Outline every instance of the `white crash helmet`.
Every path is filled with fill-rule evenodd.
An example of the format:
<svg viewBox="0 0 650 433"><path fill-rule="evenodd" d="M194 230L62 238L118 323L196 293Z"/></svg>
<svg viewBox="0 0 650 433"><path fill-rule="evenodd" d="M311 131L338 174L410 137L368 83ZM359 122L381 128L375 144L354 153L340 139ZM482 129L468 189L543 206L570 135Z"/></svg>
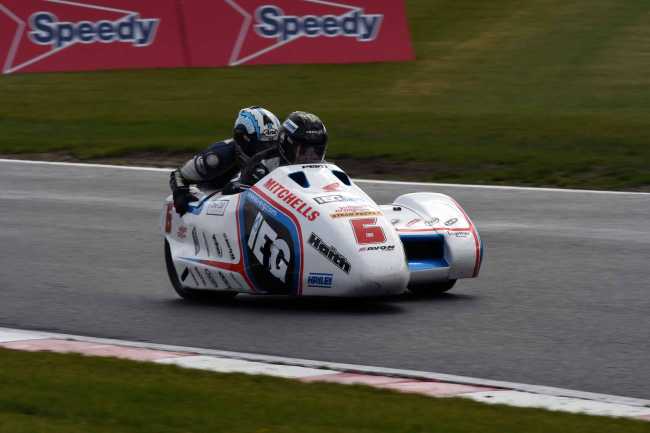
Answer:
<svg viewBox="0 0 650 433"><path fill-rule="evenodd" d="M233 137L242 150L246 155L251 156L270 147L276 146L278 142L281 126L279 119L273 113L266 109L258 106L254 106L240 110L234 126Z"/></svg>

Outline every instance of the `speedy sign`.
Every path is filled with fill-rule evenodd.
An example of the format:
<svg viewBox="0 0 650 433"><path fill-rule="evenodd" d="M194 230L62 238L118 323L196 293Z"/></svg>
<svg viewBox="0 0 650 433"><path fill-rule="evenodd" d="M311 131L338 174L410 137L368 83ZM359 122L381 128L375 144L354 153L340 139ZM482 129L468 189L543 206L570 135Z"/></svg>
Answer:
<svg viewBox="0 0 650 433"><path fill-rule="evenodd" d="M322 63L340 63L386 61L405 61L414 59L405 13L404 1L400 0L350 0L336 1L314 0L231 0L208 2L188 0L184 2L188 24L187 28L189 44L192 48L192 60L195 66L215 66L251 64Z"/></svg>
<svg viewBox="0 0 650 433"><path fill-rule="evenodd" d="M0 0L0 66L4 73L109 69L122 68L202 67L233 66L249 64L340 63L413 60L413 56L403 0L352 0L338 1L312 0Z"/></svg>
<svg viewBox="0 0 650 433"><path fill-rule="evenodd" d="M138 1L118 0L77 1L72 0L0 0L0 55L4 52L4 58L0 57L4 73L39 71L89 70L115 68L158 67L179 67L185 64L178 24L176 4L175 0Z"/></svg>

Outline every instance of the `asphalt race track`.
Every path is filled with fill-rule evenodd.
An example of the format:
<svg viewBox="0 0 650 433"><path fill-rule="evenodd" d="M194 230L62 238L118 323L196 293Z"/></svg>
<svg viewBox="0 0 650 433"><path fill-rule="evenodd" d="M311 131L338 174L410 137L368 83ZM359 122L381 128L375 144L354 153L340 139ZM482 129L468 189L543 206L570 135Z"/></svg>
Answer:
<svg viewBox="0 0 650 433"><path fill-rule="evenodd" d="M645 398L650 398L650 195L418 186L386 184L361 184L379 202L387 202L401 193L430 190L451 194L464 206L479 228L486 245L485 262L480 279L461 281L450 294L422 301L406 296L379 300L346 300L270 298L240 296L227 305L197 305L180 300L172 290L163 267L162 240L158 230L161 201L168 192L168 173L104 168L67 167L0 162L0 326L43 330L321 360L423 370Z"/></svg>

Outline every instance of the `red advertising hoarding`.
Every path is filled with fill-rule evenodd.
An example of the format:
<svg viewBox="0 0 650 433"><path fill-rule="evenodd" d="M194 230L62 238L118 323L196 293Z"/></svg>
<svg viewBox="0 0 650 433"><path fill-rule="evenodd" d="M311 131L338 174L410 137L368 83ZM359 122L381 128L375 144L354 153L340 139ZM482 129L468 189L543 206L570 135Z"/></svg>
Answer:
<svg viewBox="0 0 650 433"><path fill-rule="evenodd" d="M345 0L347 3L319 0L0 0L0 63L3 73L145 68L234 66L248 64L344 63L413 60L413 56L403 0Z"/></svg>

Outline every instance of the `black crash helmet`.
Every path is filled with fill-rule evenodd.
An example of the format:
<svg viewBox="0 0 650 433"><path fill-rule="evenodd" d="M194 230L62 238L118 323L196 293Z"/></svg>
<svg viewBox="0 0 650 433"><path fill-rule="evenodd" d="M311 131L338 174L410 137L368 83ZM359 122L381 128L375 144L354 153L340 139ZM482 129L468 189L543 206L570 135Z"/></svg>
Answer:
<svg viewBox="0 0 650 433"><path fill-rule="evenodd" d="M320 118L314 114L300 111L297 111L290 114L283 124L280 142L280 152L283 158L290 164L318 163L323 161L327 150L328 136L326 128Z"/></svg>

